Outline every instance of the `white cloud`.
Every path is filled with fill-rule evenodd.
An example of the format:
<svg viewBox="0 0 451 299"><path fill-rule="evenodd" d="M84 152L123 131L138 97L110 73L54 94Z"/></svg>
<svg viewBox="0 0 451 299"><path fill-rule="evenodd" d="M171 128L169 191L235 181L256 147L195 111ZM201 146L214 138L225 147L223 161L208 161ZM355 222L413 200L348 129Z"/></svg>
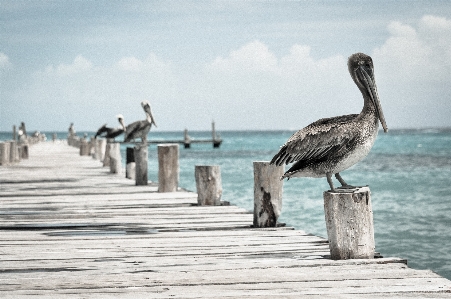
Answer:
<svg viewBox="0 0 451 299"><path fill-rule="evenodd" d="M211 67L226 71L243 71L247 72L258 71L271 71L277 65L277 59L273 53L271 53L266 45L259 41L253 41L241 47L240 49L231 51L228 58L218 57L211 63Z"/></svg>
<svg viewBox="0 0 451 299"><path fill-rule="evenodd" d="M123 70L130 71L139 71L142 69L143 63L142 61L134 57L125 57L120 60L119 60L117 64L118 68Z"/></svg>
<svg viewBox="0 0 451 299"><path fill-rule="evenodd" d="M9 68L11 66L11 62L9 61L9 57L5 54L2 52L0 52L0 70Z"/></svg>
<svg viewBox="0 0 451 299"><path fill-rule="evenodd" d="M400 22L392 22L387 26L390 36L381 47L375 49L372 56L375 63L376 73L381 101L385 101L387 123L392 119L396 119L397 125L403 127L417 126L418 121L429 126L450 124L445 115L451 113L451 103L449 99L451 92L449 85L451 78L451 20L441 17L426 15L414 26L404 24Z"/></svg>
<svg viewBox="0 0 451 299"><path fill-rule="evenodd" d="M171 68L171 64L166 62L162 60L153 53L150 53L145 59L141 60L135 57L125 57L121 59L117 62L116 66L119 70L137 72L154 72L159 71L166 72Z"/></svg>
<svg viewBox="0 0 451 299"><path fill-rule="evenodd" d="M226 71L234 75L254 73L269 74L286 79L294 79L299 80L299 77L307 78L316 77L320 77L324 75L345 69L346 74L346 59L339 55L322 59L316 60L311 56L311 47L303 45L293 45L290 49L289 54L278 59L275 54L271 52L265 44L259 41L255 41L247 44L236 50L231 51L227 58L218 57L206 67L211 71L216 72L222 72Z"/></svg>
<svg viewBox="0 0 451 299"><path fill-rule="evenodd" d="M387 26L390 36L382 46L374 50L373 58L381 65L381 70L385 75L388 80L407 81L405 82L418 81L441 81L443 82L451 80L451 21L445 18L426 15L419 22L417 28L398 22L392 22Z"/></svg>
<svg viewBox="0 0 451 299"><path fill-rule="evenodd" d="M134 57L123 57L113 64L106 66L94 66L92 62L82 56L78 55L71 64L60 64L55 67L51 65L34 74L31 84L23 94L34 95L30 98L31 106L42 107L54 107L55 115L55 121L66 122L70 120L79 124L78 129L96 129L99 125L112 119L116 125L114 116L120 113L124 115L127 123L143 117L143 112L140 106L141 100L149 100L155 111L159 110L158 106L164 106L166 101L175 99L174 94L177 90L172 70L170 65L152 53L142 60Z"/></svg>
<svg viewBox="0 0 451 299"><path fill-rule="evenodd" d="M229 120L235 119L234 123L240 124L244 127L277 128L300 128L319 118L355 112L355 109L361 109L362 101L358 90L353 84L347 70L347 59L339 55L318 59L312 57L310 47L303 45L293 45L288 54L279 58L264 44L259 41L254 41L234 50L225 58L219 57L207 65L205 79L208 85L206 98L221 111L230 111ZM344 105L331 104L331 98L335 102L342 102Z"/></svg>
<svg viewBox="0 0 451 299"><path fill-rule="evenodd" d="M91 69L92 67L92 63L81 55L78 55L71 64L60 64L55 67L51 65L46 68L46 72L48 73L55 74L62 76L67 76L80 73L85 72Z"/></svg>

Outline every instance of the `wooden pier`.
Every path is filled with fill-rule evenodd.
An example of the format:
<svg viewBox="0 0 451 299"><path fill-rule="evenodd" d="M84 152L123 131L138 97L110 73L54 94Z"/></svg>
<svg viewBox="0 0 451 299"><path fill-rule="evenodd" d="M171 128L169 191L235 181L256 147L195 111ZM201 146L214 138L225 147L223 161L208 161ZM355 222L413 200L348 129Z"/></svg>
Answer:
<svg viewBox="0 0 451 299"><path fill-rule="evenodd" d="M361 259L332 261L327 240L288 227L252 229L253 214L235 206L197 206L197 193L185 191L158 193L156 184L136 187L134 181L112 173L98 161L89 156L80 156L78 149L59 141L38 143L29 149L29 159L17 164L0 167L0 298L15 298L36 296L54 298L107 298L111 297L144 298L451 298L451 282L430 270L415 270L408 267L405 260L398 258Z"/></svg>

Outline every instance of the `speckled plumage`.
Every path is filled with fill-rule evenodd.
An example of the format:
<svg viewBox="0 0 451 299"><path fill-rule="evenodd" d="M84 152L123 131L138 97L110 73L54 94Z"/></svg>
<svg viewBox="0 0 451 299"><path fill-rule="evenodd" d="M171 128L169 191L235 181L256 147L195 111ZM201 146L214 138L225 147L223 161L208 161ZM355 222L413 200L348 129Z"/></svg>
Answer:
<svg viewBox="0 0 451 299"><path fill-rule="evenodd" d="M339 175L340 171L347 169L365 157L369 152L377 136L379 119L387 132L387 129L377 93L374 77L371 57L361 53L357 53L351 56L348 61L348 67L352 78L361 91L364 99L364 106L361 113L321 119L311 124L292 135L273 158L270 163L278 166L295 162L281 178L302 177L327 177L332 190L334 190L330 175L335 174L344 187L348 186Z"/></svg>
<svg viewBox="0 0 451 299"><path fill-rule="evenodd" d="M124 142L128 142L133 141L137 138L141 138L142 143L147 142L147 135L151 128L152 124L156 126L155 122L153 118L149 102L144 100L141 105L144 110L146 114L146 119L141 121L137 121L132 123L127 126L125 131Z"/></svg>
<svg viewBox="0 0 451 299"><path fill-rule="evenodd" d="M121 125L121 127L115 128L107 127L107 124L105 124L99 128L97 132L96 133L95 138L99 137L97 136L108 138L114 138L122 134L125 130L125 126L122 115L117 115L118 120Z"/></svg>

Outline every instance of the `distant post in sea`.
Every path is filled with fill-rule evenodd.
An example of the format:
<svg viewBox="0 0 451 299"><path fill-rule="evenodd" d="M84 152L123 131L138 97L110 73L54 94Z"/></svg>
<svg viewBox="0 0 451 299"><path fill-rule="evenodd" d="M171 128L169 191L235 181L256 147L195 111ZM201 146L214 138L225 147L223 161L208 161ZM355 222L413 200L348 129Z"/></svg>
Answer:
<svg viewBox="0 0 451 299"><path fill-rule="evenodd" d="M374 258L375 246L373 220L373 216L370 191L369 187L359 187L357 191L351 192L336 192L324 191L324 205L326 225L329 243L331 258L335 260L348 259L370 259Z"/></svg>

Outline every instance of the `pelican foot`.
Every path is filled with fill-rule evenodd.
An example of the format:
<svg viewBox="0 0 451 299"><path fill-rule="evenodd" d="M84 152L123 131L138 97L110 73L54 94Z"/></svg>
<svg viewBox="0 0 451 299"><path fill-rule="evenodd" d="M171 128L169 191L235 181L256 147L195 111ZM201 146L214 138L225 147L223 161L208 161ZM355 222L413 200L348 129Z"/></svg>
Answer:
<svg viewBox="0 0 451 299"><path fill-rule="evenodd" d="M329 190L329 192L336 193L353 193L359 190L357 189L359 188L348 188L338 187L333 190Z"/></svg>
<svg viewBox="0 0 451 299"><path fill-rule="evenodd" d="M336 188L332 191L330 192L345 193L352 193L357 192L360 188L364 187L368 187L368 185L366 186L359 186L346 185Z"/></svg>
<svg viewBox="0 0 451 299"><path fill-rule="evenodd" d="M355 186L354 186L346 184L347 185L342 185L341 187L335 188L338 189L353 189L360 188Z"/></svg>

